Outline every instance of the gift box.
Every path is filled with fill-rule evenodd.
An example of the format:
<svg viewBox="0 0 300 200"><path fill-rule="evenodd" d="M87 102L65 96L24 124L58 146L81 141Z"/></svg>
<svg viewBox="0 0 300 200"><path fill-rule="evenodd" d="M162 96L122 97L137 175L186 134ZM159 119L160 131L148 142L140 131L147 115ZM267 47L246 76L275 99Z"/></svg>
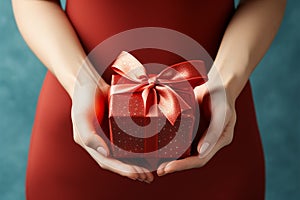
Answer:
<svg viewBox="0 0 300 200"><path fill-rule="evenodd" d="M126 52L122 52L117 58L112 67L115 73L112 77L109 99L109 126L112 155L116 158L182 158L190 155L190 146L194 137L195 114L196 104L193 89L195 86L203 84L206 80L204 62L199 60L188 61L180 63L167 67L158 74L147 74L146 70L140 62L130 54ZM203 71L200 74L199 70Z"/></svg>

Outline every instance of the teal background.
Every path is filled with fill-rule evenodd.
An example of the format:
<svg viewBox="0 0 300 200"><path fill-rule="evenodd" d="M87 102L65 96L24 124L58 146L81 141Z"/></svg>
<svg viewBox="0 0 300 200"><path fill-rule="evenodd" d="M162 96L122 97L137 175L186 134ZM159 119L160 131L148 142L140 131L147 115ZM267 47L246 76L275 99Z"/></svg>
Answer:
<svg viewBox="0 0 300 200"><path fill-rule="evenodd" d="M266 194L267 200L280 200L284 199L295 200L300 199L300 105L300 67L298 62L300 54L300 28L299 24L300 18L300 0L289 0L284 20L279 32L270 49L251 77L253 88L258 120L265 152L267 179L267 190ZM0 0L0 7L0 200L11 200L25 199L24 191L26 163L31 131L37 99L46 70L28 48L18 32L12 15L11 4L9 0Z"/></svg>

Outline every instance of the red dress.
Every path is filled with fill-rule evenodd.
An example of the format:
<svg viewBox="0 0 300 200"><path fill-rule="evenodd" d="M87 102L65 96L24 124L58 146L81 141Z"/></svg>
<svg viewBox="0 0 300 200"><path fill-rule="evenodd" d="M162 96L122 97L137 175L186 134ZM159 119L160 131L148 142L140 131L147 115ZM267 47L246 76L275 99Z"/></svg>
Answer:
<svg viewBox="0 0 300 200"><path fill-rule="evenodd" d="M70 116L71 101L67 94L54 76L48 72L43 85L38 102L32 134L28 161L26 187L26 197L30 200L94 200L103 199L172 199L251 200L264 199L265 181L264 161L261 141L257 125L250 84L247 84L236 102L237 116L234 139L231 144L217 153L204 167L175 173L161 177L156 176L153 183L147 184L132 180L102 169L98 165L87 152L73 141L71 120ZM73 0L67 1L66 13L73 25L87 53L91 51L100 42L113 35L129 29L148 26L169 28L186 34L201 44L208 51L212 58L215 57L227 25L234 12L234 0L191 1L177 0L141 0L137 1Z"/></svg>

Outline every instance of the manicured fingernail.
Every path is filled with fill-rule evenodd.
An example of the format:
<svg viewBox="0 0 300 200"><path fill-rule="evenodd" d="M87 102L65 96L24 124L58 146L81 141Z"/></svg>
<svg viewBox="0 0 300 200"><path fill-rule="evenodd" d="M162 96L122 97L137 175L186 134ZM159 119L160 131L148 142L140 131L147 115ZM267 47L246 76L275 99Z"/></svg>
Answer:
<svg viewBox="0 0 300 200"><path fill-rule="evenodd" d="M103 147L99 147L98 146L97 151L104 156L107 156L107 152Z"/></svg>
<svg viewBox="0 0 300 200"><path fill-rule="evenodd" d="M149 184L152 183L150 181L146 180L143 181Z"/></svg>
<svg viewBox="0 0 300 200"><path fill-rule="evenodd" d="M206 143L203 143L200 149L200 153L199 151L200 155L200 156L204 154L207 150L209 146L209 143L205 142Z"/></svg>

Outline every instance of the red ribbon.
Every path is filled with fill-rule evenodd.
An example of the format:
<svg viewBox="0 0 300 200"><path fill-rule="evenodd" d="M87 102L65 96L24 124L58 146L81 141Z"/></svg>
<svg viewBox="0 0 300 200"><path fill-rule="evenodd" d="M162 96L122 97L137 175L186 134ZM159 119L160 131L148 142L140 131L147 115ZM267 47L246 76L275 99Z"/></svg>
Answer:
<svg viewBox="0 0 300 200"><path fill-rule="evenodd" d="M196 70L195 66L205 71L204 61L198 60L186 61L168 67L160 72L158 75L151 76L146 73L146 70L142 64L133 56L127 52L123 51L112 65L112 69L117 73L131 82L129 83L112 85L110 91L110 95L117 94L137 92L142 92L142 96L144 104L144 113L146 117L150 112L146 109L152 104L157 105L160 110L166 117L171 124L174 125L175 121L182 111L193 108L178 94L184 92L190 92L190 88L186 88L187 80L191 85L193 87L203 84L207 79L207 77L201 74ZM153 94L154 101L149 99L150 93Z"/></svg>

